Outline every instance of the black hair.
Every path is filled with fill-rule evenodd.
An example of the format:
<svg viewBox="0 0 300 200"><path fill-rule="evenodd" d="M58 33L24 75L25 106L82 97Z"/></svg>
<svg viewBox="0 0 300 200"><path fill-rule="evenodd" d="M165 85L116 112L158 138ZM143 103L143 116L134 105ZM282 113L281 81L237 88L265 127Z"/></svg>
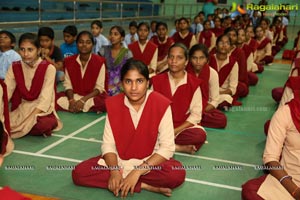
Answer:
<svg viewBox="0 0 300 200"><path fill-rule="evenodd" d="M168 54L168 56L172 48L177 47L179 47L183 49L184 51L184 55L187 61L189 59L188 55L189 55L188 51L189 51L187 47L182 43L176 42L178 43L174 43L169 49Z"/></svg>
<svg viewBox="0 0 300 200"><path fill-rule="evenodd" d="M215 16L213 20L215 22L218 18L220 21L221 22L222 22L221 18L219 16Z"/></svg>
<svg viewBox="0 0 300 200"><path fill-rule="evenodd" d="M205 20L203 23L203 27L206 23L210 23L208 24L211 25L211 22L208 20Z"/></svg>
<svg viewBox="0 0 300 200"><path fill-rule="evenodd" d="M110 29L110 33L112 29L117 29L117 30L123 38L124 36L125 38L125 30L120 26L114 25L116 26L112 26Z"/></svg>
<svg viewBox="0 0 300 200"><path fill-rule="evenodd" d="M138 24L138 28L139 30L141 26L147 26L145 27L149 30L147 31L150 31L150 27L148 23L146 22L141 22Z"/></svg>
<svg viewBox="0 0 300 200"><path fill-rule="evenodd" d="M54 30L50 27L41 27L40 29L39 27L38 34L39 39L41 36L46 36L53 40L54 38Z"/></svg>
<svg viewBox="0 0 300 200"><path fill-rule="evenodd" d="M201 14L205 15L206 14L202 11L200 11L199 13L198 11L198 16Z"/></svg>
<svg viewBox="0 0 300 200"><path fill-rule="evenodd" d="M137 29L138 25L136 21L131 21L129 24L129 28L132 27L136 27Z"/></svg>
<svg viewBox="0 0 300 200"><path fill-rule="evenodd" d="M254 32L256 35L256 31L259 27L260 28L264 31L264 29L259 25L255 27Z"/></svg>
<svg viewBox="0 0 300 200"><path fill-rule="evenodd" d="M155 23L157 24L157 21L156 20L152 20L150 23L151 25Z"/></svg>
<svg viewBox="0 0 300 200"><path fill-rule="evenodd" d="M179 24L183 19L188 25L189 23L189 22L187 18L183 17L182 16L179 20Z"/></svg>
<svg viewBox="0 0 300 200"><path fill-rule="evenodd" d="M156 27L156 32L160 26L164 26L168 31L168 27L166 23L164 22L157 22Z"/></svg>
<svg viewBox="0 0 300 200"><path fill-rule="evenodd" d="M99 20L95 20L91 22L91 27L94 25L96 25L101 28L103 28L103 25L101 21Z"/></svg>
<svg viewBox="0 0 300 200"><path fill-rule="evenodd" d="M79 39L82 35L88 35L88 36L91 40L94 46L95 44L95 43L92 33L88 31L84 30L85 31L81 31L78 35L76 39L76 43L78 43Z"/></svg>
<svg viewBox="0 0 300 200"><path fill-rule="evenodd" d="M203 44L197 44L193 45L191 49L189 51L189 57L193 57L191 56L197 51L202 51L206 58L208 59L209 57L208 48Z"/></svg>
<svg viewBox="0 0 300 200"><path fill-rule="evenodd" d="M11 42L11 44L15 44L16 42L16 38L13 34L13 33L10 32L5 30L2 30L1 32L0 30L0 34L5 34L10 38ZM12 48L14 48L14 45L11 45Z"/></svg>
<svg viewBox="0 0 300 200"><path fill-rule="evenodd" d="M74 25L69 25L65 27L63 31L63 33L67 33L75 37L76 36L78 32L76 26Z"/></svg>
<svg viewBox="0 0 300 200"><path fill-rule="evenodd" d="M225 33L221 35L217 38L216 42L216 46L217 46L219 42L220 42L223 37L228 37L230 44L231 45L230 37L226 34Z"/></svg>
<svg viewBox="0 0 300 200"><path fill-rule="evenodd" d="M121 81L123 81L125 76L129 70L134 70L134 69L138 71L139 73L145 77L148 82L149 78L149 71L147 65L145 65L142 61L133 59L134 58L129 58L131 59L128 59L121 69L121 78L120 76Z"/></svg>
<svg viewBox="0 0 300 200"><path fill-rule="evenodd" d="M264 21L265 21L267 25L270 25L270 20L267 18L262 18L259 23L261 26L261 22Z"/></svg>
<svg viewBox="0 0 300 200"><path fill-rule="evenodd" d="M224 20L231 19L231 17L230 16L226 16L225 15Z"/></svg>
<svg viewBox="0 0 300 200"><path fill-rule="evenodd" d="M19 39L18 45L20 46L23 41L27 40L36 47L39 48L40 48L40 43L37 35L33 33L25 33L21 35Z"/></svg>
<svg viewBox="0 0 300 200"><path fill-rule="evenodd" d="M214 17L216 15L212 14L208 14L207 17Z"/></svg>
<svg viewBox="0 0 300 200"><path fill-rule="evenodd" d="M229 27L224 30L224 34L228 34L229 32L234 31L237 35L237 33L236 29L232 27Z"/></svg>

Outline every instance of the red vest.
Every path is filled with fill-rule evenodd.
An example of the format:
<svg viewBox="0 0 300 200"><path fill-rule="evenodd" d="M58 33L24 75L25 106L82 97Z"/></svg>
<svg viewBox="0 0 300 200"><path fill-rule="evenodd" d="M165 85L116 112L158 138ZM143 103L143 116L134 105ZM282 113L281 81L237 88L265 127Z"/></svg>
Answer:
<svg viewBox="0 0 300 200"><path fill-rule="evenodd" d="M248 57L249 57L252 52L251 46L250 48L247 44L243 44L242 49L244 50L246 62L247 62Z"/></svg>
<svg viewBox="0 0 300 200"><path fill-rule="evenodd" d="M11 110L12 111L16 109L19 105L21 103L22 99L24 99L28 101L32 101L38 98L41 92L43 85L47 68L50 63L46 61L43 61L38 65L33 78L31 86L29 92L27 89L25 85L24 73L23 72L21 62L17 61L18 62L13 62L12 67L15 78L16 84L16 88L12 96L11 103L12 103Z"/></svg>
<svg viewBox="0 0 300 200"><path fill-rule="evenodd" d="M166 42L164 43L160 43L157 35L154 35L151 39L152 42L158 46L158 61L160 61L164 59L168 54L169 49L174 42L172 38L170 37L168 37Z"/></svg>
<svg viewBox="0 0 300 200"><path fill-rule="evenodd" d="M258 44L257 49L260 50L264 48L265 48L268 43L271 43L271 40L268 38L266 37Z"/></svg>
<svg viewBox="0 0 300 200"><path fill-rule="evenodd" d="M221 87L225 81L232 70L233 67L236 61L231 55L229 58L229 63L228 63L219 70L221 71L218 71L218 68L216 59L215 55L212 55L210 58L209 65L217 71L219 76L219 86Z"/></svg>
<svg viewBox="0 0 300 200"><path fill-rule="evenodd" d="M173 118L174 128L175 128L182 124L187 119L189 115L188 111L194 94L197 88L200 86L201 80L198 79L189 74L187 74L187 84L182 85L178 87L174 95L172 96L168 73L165 73L154 76L152 79L153 89L158 92L162 94L166 97L172 101L171 106Z"/></svg>
<svg viewBox="0 0 300 200"><path fill-rule="evenodd" d="M176 42L183 43L189 50L190 46L190 45L192 38L194 35L192 32L188 32L190 33L184 38L182 38L179 34L179 32L176 32L172 37L175 42L178 43Z"/></svg>
<svg viewBox="0 0 300 200"><path fill-rule="evenodd" d="M137 41L128 45L128 47L131 51L133 53L133 57L134 59L142 61L144 64L148 66L150 64L154 54L157 48L157 47L153 42L149 41L147 43L145 48L143 52L141 52L138 41Z"/></svg>
<svg viewBox="0 0 300 200"><path fill-rule="evenodd" d="M83 79L81 75L81 68L80 64L76 61L76 59L78 55L75 55L65 58L64 62L65 70L67 70L69 75L74 93L76 93L82 96L85 96L93 91L95 87L96 83L98 77L103 64L105 63L105 59L102 57L95 54L92 54L89 62L86 67L88 67L87 68L83 77ZM106 77L105 84L105 89L107 89L107 79Z"/></svg>
<svg viewBox="0 0 300 200"><path fill-rule="evenodd" d="M230 56L233 56L236 60L238 64L239 71L238 72L238 79L239 81L244 83L248 85L249 85L248 78L247 67L247 63L244 51L241 48L237 47L233 50L233 51Z"/></svg>
<svg viewBox="0 0 300 200"><path fill-rule="evenodd" d="M277 27L275 27L274 38L276 38L276 41L274 42L278 43L280 38L280 34L282 30L283 31L282 27L275 26Z"/></svg>
<svg viewBox="0 0 300 200"><path fill-rule="evenodd" d="M255 54L256 49L257 51L258 43L255 39L251 38L249 44L245 44L248 45L251 49L253 54L254 52Z"/></svg>
<svg viewBox="0 0 300 200"><path fill-rule="evenodd" d="M212 31L208 30L206 31L204 31L200 32L200 35L198 43L200 44L204 44L208 49L211 45L211 43Z"/></svg>
<svg viewBox="0 0 300 200"><path fill-rule="evenodd" d="M201 80L201 88L202 98L202 102L203 110L206 107L209 99L209 88L210 70L210 66L208 64L204 65L201 71L198 76L196 75L190 62L189 62L186 68L186 70L187 72Z"/></svg>
<svg viewBox="0 0 300 200"><path fill-rule="evenodd" d="M133 124L132 119L128 107L124 105L124 93L111 97L106 100L107 112L112 130L117 150L119 155L121 159L126 160L133 159L131 158L142 159L151 155L153 151L158 137L159 131L159 124L167 109L170 104L170 101L157 92L152 92L149 96L145 105L143 112L136 129Z"/></svg>
<svg viewBox="0 0 300 200"><path fill-rule="evenodd" d="M211 29L213 33L214 33L216 37L218 37L224 33L224 28L213 28Z"/></svg>

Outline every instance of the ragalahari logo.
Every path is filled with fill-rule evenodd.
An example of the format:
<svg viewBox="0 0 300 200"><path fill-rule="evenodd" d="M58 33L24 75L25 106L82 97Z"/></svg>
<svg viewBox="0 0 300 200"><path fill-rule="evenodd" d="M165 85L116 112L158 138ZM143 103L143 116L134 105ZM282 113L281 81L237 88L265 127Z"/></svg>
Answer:
<svg viewBox="0 0 300 200"><path fill-rule="evenodd" d="M239 5L238 6L236 2L232 2L231 11L233 13L238 12L240 14L246 14L246 10L244 9Z"/></svg>

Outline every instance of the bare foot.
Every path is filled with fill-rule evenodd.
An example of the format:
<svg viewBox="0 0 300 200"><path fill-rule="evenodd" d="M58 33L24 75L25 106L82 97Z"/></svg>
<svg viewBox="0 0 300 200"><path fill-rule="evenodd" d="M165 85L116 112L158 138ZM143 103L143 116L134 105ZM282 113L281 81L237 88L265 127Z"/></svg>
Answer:
<svg viewBox="0 0 300 200"><path fill-rule="evenodd" d="M142 183L141 186L141 188L152 192L160 193L166 196L170 197L172 194L172 190L170 188L156 187L149 185L145 183Z"/></svg>
<svg viewBox="0 0 300 200"><path fill-rule="evenodd" d="M196 145L177 145L176 143L176 146L175 151L180 152L188 153L190 154L194 154L197 150L195 146Z"/></svg>

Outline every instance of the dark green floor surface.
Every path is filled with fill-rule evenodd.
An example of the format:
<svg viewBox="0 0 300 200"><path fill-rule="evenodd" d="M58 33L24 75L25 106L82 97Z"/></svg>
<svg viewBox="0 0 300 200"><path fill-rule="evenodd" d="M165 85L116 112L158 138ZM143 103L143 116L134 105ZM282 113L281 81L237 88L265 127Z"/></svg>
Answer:
<svg viewBox="0 0 300 200"><path fill-rule="evenodd" d="M132 199L172 199L176 200L189 199L203 199L207 200L224 199L240 199L241 185L249 179L257 177L264 173L256 167L261 165L265 139L263 128L265 121L271 117L277 106L270 96L272 88L283 85L287 78L290 66L286 64L274 64L270 66L266 66L263 74L259 74L259 82L257 86L250 88L250 93L247 98L241 100L243 104L241 107L234 107L226 113L229 122L225 130L207 129L207 142L195 155L176 153L175 158L181 161L188 169L185 183L180 187L174 190L171 198L145 191L128 198ZM60 117L64 123L64 128L49 138L27 136L23 138L15 140L16 147L13 153L7 157L0 171L0 186L8 185L17 191L61 198L67 200L85 200L116 199L108 190L74 186L71 177L71 170L78 162L100 154L100 147L105 118L104 114L98 115L94 113L71 114L59 112ZM19 168L23 166L31 167L25 171ZM58 166L66 169L52 169Z"/></svg>

